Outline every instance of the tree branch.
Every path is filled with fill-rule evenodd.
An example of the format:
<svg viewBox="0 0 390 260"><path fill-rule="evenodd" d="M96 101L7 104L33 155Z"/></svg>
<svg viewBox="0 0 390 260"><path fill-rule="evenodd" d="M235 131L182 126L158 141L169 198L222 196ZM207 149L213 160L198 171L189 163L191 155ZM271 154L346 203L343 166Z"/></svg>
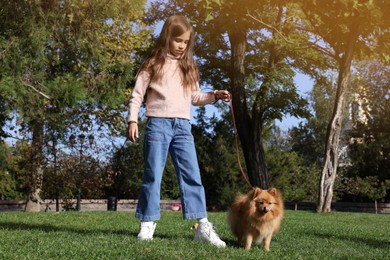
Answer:
<svg viewBox="0 0 390 260"><path fill-rule="evenodd" d="M45 98L49 100L52 100L52 98L44 93L35 88L34 86L24 81L22 81L22 84L30 88L37 93Z"/></svg>
<svg viewBox="0 0 390 260"><path fill-rule="evenodd" d="M311 43L305 43L293 42L287 39L286 36L283 35L283 33L273 26L268 24L257 18L251 15L248 10L247 15L247 16L251 18L257 22L272 30L274 30L287 42L291 44L298 45L303 48L310 47L311 47L322 53L335 59L339 59L339 57L338 56L327 49L323 47L322 48L319 44ZM302 28L298 27L296 27L303 31L305 31L311 33L313 33L312 32Z"/></svg>
<svg viewBox="0 0 390 260"><path fill-rule="evenodd" d="M13 139L21 141L30 141L33 139L31 138L23 138L17 137L7 133L6 134L5 132L4 137Z"/></svg>
<svg viewBox="0 0 390 260"><path fill-rule="evenodd" d="M3 49L1 50L0 55L0 59L1 57L2 59L5 54L7 50L8 49L10 48L13 43L14 43L15 39L11 39L11 40L7 46Z"/></svg>
<svg viewBox="0 0 390 260"><path fill-rule="evenodd" d="M274 30L287 42L291 44L298 44L298 45L301 43L293 42L289 40L284 36L282 32L281 32L276 28L273 26L266 23L261 20L256 18L249 13L249 10L246 15L259 23L272 30Z"/></svg>

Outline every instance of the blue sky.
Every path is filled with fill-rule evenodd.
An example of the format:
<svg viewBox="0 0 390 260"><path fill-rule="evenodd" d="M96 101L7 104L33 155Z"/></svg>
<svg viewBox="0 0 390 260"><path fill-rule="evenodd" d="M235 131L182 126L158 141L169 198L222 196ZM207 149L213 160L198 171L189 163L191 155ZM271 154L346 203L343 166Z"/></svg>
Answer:
<svg viewBox="0 0 390 260"><path fill-rule="evenodd" d="M307 76L303 74L298 73L294 78L294 80L297 86L300 95L304 97L307 97L308 92L312 91L313 85L313 80L311 79ZM287 130L290 128L290 130L293 126L297 126L303 119L299 119L294 117L289 116L285 116L282 121L277 120L276 123L282 130Z"/></svg>

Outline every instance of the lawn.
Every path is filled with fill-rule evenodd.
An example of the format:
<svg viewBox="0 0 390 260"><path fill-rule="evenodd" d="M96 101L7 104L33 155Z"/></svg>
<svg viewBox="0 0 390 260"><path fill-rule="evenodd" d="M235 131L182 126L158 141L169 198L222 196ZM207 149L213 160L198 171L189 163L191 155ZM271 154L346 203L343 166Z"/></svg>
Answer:
<svg viewBox="0 0 390 260"><path fill-rule="evenodd" d="M153 241L137 241L136 237L139 223L134 217L134 212L68 212L54 213L44 212L38 213L6 212L0 213L0 259L165 259L258 259L262 258L273 259L390 259L390 215L380 215L361 213L349 213L337 212L322 214L306 211L286 211L285 217L280 233L275 236L271 242L270 252L266 254L261 247L255 246L248 252L237 246L234 238L230 233L226 220L226 213L209 213L209 218L216 226L221 238L227 242L227 248L219 249L205 243L193 241L194 231L190 229L194 221L190 220L182 220L182 215L177 212L163 212L161 220L157 222L157 227Z"/></svg>

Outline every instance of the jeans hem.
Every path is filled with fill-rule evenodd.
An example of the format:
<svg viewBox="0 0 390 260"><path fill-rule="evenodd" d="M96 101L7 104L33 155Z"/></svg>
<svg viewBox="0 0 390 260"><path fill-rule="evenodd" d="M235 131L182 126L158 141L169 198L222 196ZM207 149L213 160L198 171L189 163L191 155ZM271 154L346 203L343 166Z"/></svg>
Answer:
<svg viewBox="0 0 390 260"><path fill-rule="evenodd" d="M184 215L184 219L192 219L207 218L207 212L200 212L198 213L185 213Z"/></svg>
<svg viewBox="0 0 390 260"><path fill-rule="evenodd" d="M160 215L146 216L140 213L136 213L135 216L138 219L142 221L153 221L158 220L160 219Z"/></svg>

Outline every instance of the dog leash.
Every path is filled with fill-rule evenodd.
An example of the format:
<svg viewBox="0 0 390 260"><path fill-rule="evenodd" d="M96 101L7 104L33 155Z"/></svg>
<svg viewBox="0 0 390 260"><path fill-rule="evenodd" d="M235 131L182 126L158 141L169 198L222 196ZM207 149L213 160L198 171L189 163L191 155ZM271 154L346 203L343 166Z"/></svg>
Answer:
<svg viewBox="0 0 390 260"><path fill-rule="evenodd" d="M238 137L238 136L235 119L233 106L232 101L233 98L231 92L230 95L229 101L230 105L230 109L232 117L234 131L235 141L236 152L237 160L240 170L244 178L251 189L254 189L249 180L242 167L239 154Z"/></svg>

